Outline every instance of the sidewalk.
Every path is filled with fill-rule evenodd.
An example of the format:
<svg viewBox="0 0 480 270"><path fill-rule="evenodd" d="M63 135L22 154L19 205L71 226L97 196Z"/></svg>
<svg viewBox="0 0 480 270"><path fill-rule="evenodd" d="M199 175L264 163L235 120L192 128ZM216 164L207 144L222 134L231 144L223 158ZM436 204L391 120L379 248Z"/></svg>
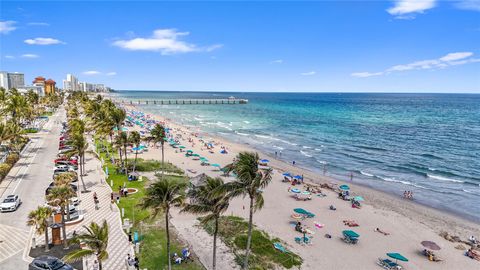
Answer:
<svg viewBox="0 0 480 270"><path fill-rule="evenodd" d="M89 192L85 193L78 192L80 203L78 207L81 215L84 215L84 220L78 224L67 226L67 234L69 239L72 235L74 230L78 233L85 231L84 226L88 226L92 221L100 224L106 219L109 226L109 241L107 250L109 257L103 264L104 269L114 269L116 270L127 269L125 262L128 254L133 254L133 246L128 241L127 235L123 232L119 209L115 204L111 204L110 200L111 190L107 183L105 183L105 177L101 167L101 163L93 153L86 153L85 160L86 161L85 168L87 175L83 177L86 187ZM91 257L84 261L84 270L91 270L95 258ZM99 209L95 211L95 206L93 198L94 191L96 192L99 200ZM80 178L78 183L78 190L83 192L83 188ZM38 238L40 244L43 244L41 237Z"/></svg>

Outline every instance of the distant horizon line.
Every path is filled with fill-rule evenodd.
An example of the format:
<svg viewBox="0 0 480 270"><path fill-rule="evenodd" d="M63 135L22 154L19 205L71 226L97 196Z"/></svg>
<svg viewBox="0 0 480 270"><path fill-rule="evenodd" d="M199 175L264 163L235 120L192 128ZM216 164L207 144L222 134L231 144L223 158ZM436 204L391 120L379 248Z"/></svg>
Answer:
<svg viewBox="0 0 480 270"><path fill-rule="evenodd" d="M477 95L480 94L480 90L477 92L382 92L370 91L372 92L366 91L357 92L351 91L251 91L227 90L223 91L213 90L150 90L140 90L124 89L118 90L120 89L115 89L111 92L128 92L126 91L135 92L187 92L210 93L268 93L312 93L332 93L339 94L337 93L352 94L473 94Z"/></svg>

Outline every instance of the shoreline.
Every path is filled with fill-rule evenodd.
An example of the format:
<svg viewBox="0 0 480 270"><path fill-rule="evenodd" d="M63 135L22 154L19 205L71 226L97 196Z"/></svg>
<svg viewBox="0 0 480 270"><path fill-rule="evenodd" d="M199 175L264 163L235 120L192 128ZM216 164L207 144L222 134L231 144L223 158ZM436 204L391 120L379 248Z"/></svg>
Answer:
<svg viewBox="0 0 480 270"><path fill-rule="evenodd" d="M391 245L390 240L376 239L378 233L371 232L375 226L391 231L395 231L396 236L388 236L396 239L396 250L404 252L408 256L421 257L415 252L411 253L412 249L417 249L418 243L413 244L422 238L435 240L442 246L443 250L441 256L457 266L462 264L464 269L472 269L472 262L464 261L462 252L453 248L459 243L452 243L439 236L440 232L445 231L452 235L458 235L463 239L480 234L480 228L477 223L461 217L389 194L358 183L338 180L328 176L324 176L302 167L292 165L265 154L249 145L233 142L220 136L211 134L207 132L200 132L205 137L210 137L219 145L226 146L231 152L227 155L202 153L198 147L193 147L194 151L203 155L214 161L223 165L230 163L233 156L240 151L257 151L261 157L270 159L270 165L275 171L273 181L267 188L265 194L265 207L254 215L254 223L261 229L267 232L274 237L278 237L285 241L288 247L303 258L305 270L320 265L329 269L333 267L357 267L357 263L367 269L372 262L368 259L376 258ZM347 253L351 256L356 257L355 264L339 260L331 262L326 262L320 259L319 252L314 249L306 249L291 241L295 233L291 227L286 224L282 225L289 217L288 211L301 204L308 208L315 211L326 225L327 231L337 230L334 235L342 234L338 222L342 219L354 219L364 225L355 229L362 235L364 243L372 239L380 245L350 254L344 243L330 243L323 252L332 251ZM281 182L281 173L286 171L296 174L304 174L306 182L319 183L350 184L354 194L362 195L366 200L361 211L354 210L336 198L336 192L323 189L328 195L328 199L315 197L312 201L304 202L299 202L292 200L286 190L288 185ZM182 225L179 233L184 237L190 237L189 242L200 257L204 257L207 266L209 254L205 249L205 243L211 240L207 238L193 235L191 231L185 230L186 224L194 225L196 218L177 215L173 218ZM178 154L175 149L168 146L165 148L167 161L171 162L186 171L192 168L199 171L186 176L192 177L203 172L213 177L221 175L213 171L210 166L205 167ZM195 131L168 118L160 116L145 110L139 106L123 104L126 109L140 111L150 115L154 119L165 122L174 134L189 134ZM411 262L408 269L451 269L452 265L429 264L428 260L417 258L418 262ZM235 199L226 214L230 214L246 218L249 212L245 210L246 201L242 199ZM318 208L319 204L328 200L338 208L335 218L323 219L332 212L322 206ZM158 159L158 149L153 149L143 154L143 158L151 158ZM319 235L318 243L313 243L320 248L329 240L323 240ZM280 202L278 198L286 198Z"/></svg>
<svg viewBox="0 0 480 270"><path fill-rule="evenodd" d="M440 217L443 219L447 218L452 222L456 224L459 220L468 224L468 230L478 230L480 233L480 228L476 229L475 226L480 226L480 221L468 218L457 213L449 211L445 209L440 209L418 202L410 200L406 200L400 197L385 191L379 190L364 184L353 181L354 182L339 180L327 175L322 175L307 168L300 166L294 166L281 159L276 158L270 154L267 154L249 145L231 141L218 134L212 134L202 130L201 133L218 141L223 141L230 145L234 145L236 149L242 149L245 151L253 151L258 153L262 157L267 157L270 161L269 166L279 171L286 171L301 175L303 174L307 182L316 184L327 183L334 183L338 185L345 184L351 185L361 192L353 192L360 193L367 199L364 203L376 207L387 204L387 209L403 215L408 216L408 211L417 212L422 212L423 216L427 214L431 216L431 220L437 223L441 221ZM150 115L154 118L190 131L194 132L191 127L181 124L170 118L161 116L145 110L135 104L123 104L126 108L131 107ZM409 209L398 208L398 203L405 204ZM373 197L375 200L369 200L368 197Z"/></svg>

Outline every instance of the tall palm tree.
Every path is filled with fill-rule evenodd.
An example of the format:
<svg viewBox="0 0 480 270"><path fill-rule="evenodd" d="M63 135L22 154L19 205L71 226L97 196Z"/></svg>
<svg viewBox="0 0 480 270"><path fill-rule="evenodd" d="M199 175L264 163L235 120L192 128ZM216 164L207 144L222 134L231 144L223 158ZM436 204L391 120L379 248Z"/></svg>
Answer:
<svg viewBox="0 0 480 270"><path fill-rule="evenodd" d="M79 166L78 166L80 170L80 177L82 184L84 192L88 191L87 190L83 177L85 171L84 166L85 162L84 155L85 157L85 152L88 148L88 144L83 133L73 133L71 141L70 139L70 145L74 148L66 153L69 157L70 156L78 155Z"/></svg>
<svg viewBox="0 0 480 270"><path fill-rule="evenodd" d="M228 197L248 196L250 200L249 213L248 233L245 258L243 266L243 269L248 269L248 262L250 253L253 221L253 213L257 210L262 208L264 204L263 194L261 190L265 188L270 183L272 176L272 169L258 169L259 158L258 153L250 152L240 152L237 156L235 162L229 166L237 176L236 180L228 183L218 190L217 193L224 190L229 193Z"/></svg>
<svg viewBox="0 0 480 270"><path fill-rule="evenodd" d="M183 182L179 182L173 179L168 178L162 181L158 181L149 186L146 190L146 194L139 205L144 209L151 209L153 213L152 214L153 217L157 216L160 211L164 211L165 217L167 245L168 269L171 270L170 242L169 223L169 215L171 207L176 207L180 206L184 203L185 197L185 192L186 184Z"/></svg>
<svg viewBox="0 0 480 270"><path fill-rule="evenodd" d="M125 172L125 173L128 177L128 166L127 151L127 147L129 143L128 136L127 132L123 131L122 131L120 135L122 139L123 146L124 152Z"/></svg>
<svg viewBox="0 0 480 270"><path fill-rule="evenodd" d="M49 195L47 195L47 201L49 201L51 205L60 207L61 214L62 220L61 218L63 236L64 248L67 249L68 247L65 222L65 211L69 204L69 199L76 195L72 188L69 186L54 186L50 191Z"/></svg>
<svg viewBox="0 0 480 270"><path fill-rule="evenodd" d="M66 173L62 173L56 176L54 179L55 186L65 186L70 188L70 184L72 183L76 176L77 175L73 172L64 172ZM70 203L67 203L66 205L67 219L68 220L70 220Z"/></svg>
<svg viewBox="0 0 480 270"><path fill-rule="evenodd" d="M36 233L40 235L40 234L44 234L45 236L45 251L48 252L49 250L49 241L48 230L49 226L48 223L51 218L53 214L52 208L43 206L40 206L36 209L31 211L28 216L27 225L34 226L36 226Z"/></svg>
<svg viewBox="0 0 480 270"><path fill-rule="evenodd" d="M158 142L162 143L161 144L162 161L161 168L162 170L161 175L161 179L163 179L164 173L164 145L166 136L166 132L164 127L162 125L158 124L156 124L150 133L153 138L155 144Z"/></svg>
<svg viewBox="0 0 480 270"><path fill-rule="evenodd" d="M99 269L102 270L103 267L102 262L107 259L109 255L107 251L109 236L109 227L105 219L100 227L97 223L93 222L88 226L83 226L87 232L79 234L73 238L73 241L79 243L84 243L88 248L79 249L72 252L63 257L63 260L67 262L74 262L88 256L95 255L99 264Z"/></svg>
<svg viewBox="0 0 480 270"><path fill-rule="evenodd" d="M197 214L208 214L202 219L202 223L206 223L214 221L213 246L213 262L212 269L216 270L216 259L217 237L219 224L219 219L222 213L223 213L229 208L229 198L226 190L222 188L224 184L223 180L220 178L213 178L207 177L206 181L204 184L192 189L188 192L188 197L190 198L190 202L185 205L182 211ZM220 193L215 191L220 190Z"/></svg>
<svg viewBox="0 0 480 270"><path fill-rule="evenodd" d="M137 160L138 153L138 149L140 145L141 141L141 137L139 132L137 131L132 131L130 134L129 138L129 142L132 143L135 148L135 155L133 168L133 172L135 172Z"/></svg>

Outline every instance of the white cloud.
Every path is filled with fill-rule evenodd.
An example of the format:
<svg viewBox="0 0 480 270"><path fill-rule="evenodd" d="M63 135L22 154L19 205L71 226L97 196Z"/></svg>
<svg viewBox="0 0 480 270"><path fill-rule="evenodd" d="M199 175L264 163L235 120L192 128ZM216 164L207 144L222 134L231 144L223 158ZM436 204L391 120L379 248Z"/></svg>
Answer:
<svg viewBox="0 0 480 270"><path fill-rule="evenodd" d="M5 55L5 58L10 59L14 59L15 57L11 55Z"/></svg>
<svg viewBox="0 0 480 270"><path fill-rule="evenodd" d="M98 75L102 73L100 72L95 70L92 70L88 71L84 71L83 74L86 75Z"/></svg>
<svg viewBox="0 0 480 270"><path fill-rule="evenodd" d="M383 71L379 72L356 72L351 74L352 77L362 78L387 74L394 72L399 72L413 70L441 69L446 68L450 66L462 65L464 64L480 62L480 59L476 58L470 58L474 54L471 52L455 52L453 53L449 53L437 59L433 59L417 61L411 63L398 65L393 66Z"/></svg>
<svg viewBox="0 0 480 270"><path fill-rule="evenodd" d="M31 45L50 45L59 44L63 44L65 43L57 39L52 38L48 38L38 37L40 38L28 39L24 40L25 43Z"/></svg>
<svg viewBox="0 0 480 270"><path fill-rule="evenodd" d="M400 19L414 19L411 14L418 13L422 13L426 10L433 8L436 4L436 0L395 0L394 6L386 10L389 14L397 16Z"/></svg>
<svg viewBox="0 0 480 270"><path fill-rule="evenodd" d="M223 46L219 44L203 47L199 47L196 45L179 39L189 35L189 32L179 32L175 29L158 29L154 31L152 36L147 38L134 38L126 40L118 40L112 43L113 45L124 49L131 50L153 51L160 52L162 55L166 55L178 53L199 52L203 51L210 52Z"/></svg>
<svg viewBox="0 0 480 270"><path fill-rule="evenodd" d="M31 23L27 23L27 25L32 26L50 26L50 25L49 23L41 22L29 22Z"/></svg>
<svg viewBox="0 0 480 270"><path fill-rule="evenodd" d="M109 72L105 74L108 76L114 76L118 74L115 72Z"/></svg>
<svg viewBox="0 0 480 270"><path fill-rule="evenodd" d="M23 58L38 58L39 56L40 55L32 54L24 54L20 56Z"/></svg>
<svg viewBox="0 0 480 270"><path fill-rule="evenodd" d="M440 58L441 61L453 61L460 60L471 56L474 54L471 52L457 52L455 53L450 53L446 55L445 56Z"/></svg>
<svg viewBox="0 0 480 270"><path fill-rule="evenodd" d="M360 78L364 78L369 77L382 75L384 73L382 72L371 73L369 72L358 72L356 73L352 73L351 76Z"/></svg>
<svg viewBox="0 0 480 270"><path fill-rule="evenodd" d="M2 34L6 34L16 29L16 27L14 25L17 23L14 21L0 21L0 33Z"/></svg>
<svg viewBox="0 0 480 270"><path fill-rule="evenodd" d="M471 10L476 11L480 11L480 0L463 0L456 3L455 6L460 9Z"/></svg>
<svg viewBox="0 0 480 270"><path fill-rule="evenodd" d="M276 59L278 60L274 60L269 63L271 64L282 64L283 62L283 60L281 59Z"/></svg>
<svg viewBox="0 0 480 270"><path fill-rule="evenodd" d="M300 73L300 75L307 76L315 75L317 73L314 71L310 71L308 72Z"/></svg>

